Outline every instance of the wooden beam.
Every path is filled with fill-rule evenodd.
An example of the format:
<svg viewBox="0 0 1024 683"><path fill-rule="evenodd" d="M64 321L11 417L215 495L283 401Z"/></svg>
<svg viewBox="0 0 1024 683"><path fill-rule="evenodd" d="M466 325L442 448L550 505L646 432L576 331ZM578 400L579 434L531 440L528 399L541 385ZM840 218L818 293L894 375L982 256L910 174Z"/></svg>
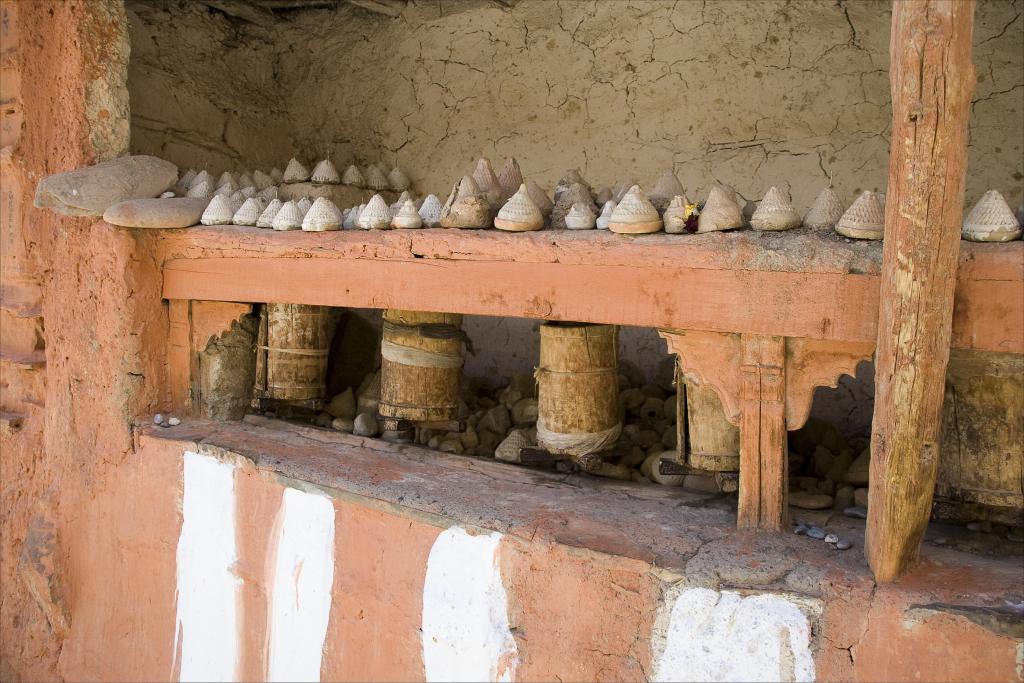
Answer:
<svg viewBox="0 0 1024 683"><path fill-rule="evenodd" d="M950 346L966 168L966 135L975 75L970 56L975 0L903 0L893 3L890 56L893 117L879 314L868 523L866 545L868 560L878 582L889 582L902 575L916 558L929 519L937 469L944 384Z"/></svg>
<svg viewBox="0 0 1024 683"><path fill-rule="evenodd" d="M533 233L437 229L372 231L282 232L235 226L196 227L186 230L164 231L159 240L165 298L255 302L295 302L322 305L426 310L440 306L448 312L585 321L871 343L876 343L882 243L849 243L809 232L793 231L785 249L767 249L754 231L685 236L659 234L630 239L600 231L540 231ZM958 274L952 345L959 348L1024 354L1024 242L993 244L962 242Z"/></svg>
<svg viewBox="0 0 1024 683"><path fill-rule="evenodd" d="M680 328L782 334L788 336L871 339L875 322L864 311L872 311L878 279L863 275L789 273L621 266L427 259L400 261L377 259L307 259L267 256L254 258L196 259L170 260L164 265L164 297L261 302L299 302L320 305L421 310ZM764 299L751 299L750 292L768 292Z"/></svg>

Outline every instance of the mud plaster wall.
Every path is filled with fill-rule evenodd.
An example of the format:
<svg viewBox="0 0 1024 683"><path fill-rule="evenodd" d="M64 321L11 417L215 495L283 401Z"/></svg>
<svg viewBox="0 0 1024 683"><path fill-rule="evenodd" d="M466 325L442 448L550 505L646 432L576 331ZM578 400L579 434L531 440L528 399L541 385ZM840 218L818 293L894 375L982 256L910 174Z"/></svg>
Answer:
<svg viewBox="0 0 1024 683"><path fill-rule="evenodd" d="M519 0L503 4L481 0L440 0L410 3L396 20L342 4L336 9L277 13L270 23L245 22L198 2L127 2L131 44L132 149L160 154L183 166L233 167L283 165L293 153L307 161L330 154L338 163L377 160L401 164L421 190L440 193L480 155L518 158L525 173L550 188L566 168L578 167L595 186L629 179L650 185L661 170L672 166L691 195L702 197L713 180L733 183L744 197L758 199L771 183L789 187L797 206L804 209L831 176L846 202L861 189L885 189L891 112L888 75L889 3L868 1L711 3L658 0ZM1024 0L984 0L977 5L974 42L978 79L972 112L967 200L973 203L986 189L997 188L1015 205L1022 200L1024 128Z"/></svg>
<svg viewBox="0 0 1024 683"><path fill-rule="evenodd" d="M128 147L128 93L125 87L129 47L122 2L115 0L71 0L59 3L0 1L4 97L2 162L3 268L5 305L12 274L32 285L35 296L21 301L44 333L44 358L30 369L15 370L6 356L0 359L0 410L23 417L22 427L0 432L0 634L0 680L59 680L56 667L75 603L84 596L73 579L76 570L94 558L79 513L83 501L95 499L133 449L129 417L156 409L167 333L158 291L159 275L147 238L93 224L92 219L65 217L31 207L35 184L44 176L122 155ZM12 382L12 375L33 377Z"/></svg>
<svg viewBox="0 0 1024 683"><path fill-rule="evenodd" d="M131 104L132 152L158 155L182 166L203 167L218 171L258 165L268 168L286 161L291 152L286 104L280 99L275 64L274 35L268 30L235 20L198 2L155 1L125 3L132 50L128 81Z"/></svg>
<svg viewBox="0 0 1024 683"><path fill-rule="evenodd" d="M702 197L713 180L731 183L748 199L757 199L772 183L789 187L797 207L805 208L832 174L841 196L849 202L860 189L885 188L891 112L888 71L890 5L882 2L701 2L569 0L517 0L510 9L493 2L440 0L410 4L396 21L360 12L306 14L301 38L281 47L280 72L287 99L302 105L291 110L297 149L309 155L329 145L337 159L384 157L403 166L422 189L441 192L481 154L496 160L515 155L526 174L550 188L566 168L578 167L595 186L630 179L650 185L661 170L672 166L691 195ZM967 199L971 203L987 189L999 188L1014 205L1021 200L1024 79L1022 1L978 3L974 41L978 78L971 130Z"/></svg>

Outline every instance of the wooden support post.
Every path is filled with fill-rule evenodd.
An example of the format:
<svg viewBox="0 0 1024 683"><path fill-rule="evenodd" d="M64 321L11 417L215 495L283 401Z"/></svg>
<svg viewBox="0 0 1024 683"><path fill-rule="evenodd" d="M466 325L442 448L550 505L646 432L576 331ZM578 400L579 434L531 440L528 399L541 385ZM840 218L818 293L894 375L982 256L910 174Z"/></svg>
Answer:
<svg viewBox="0 0 1024 683"><path fill-rule="evenodd" d="M214 301L200 301L172 299L168 302L169 331L168 348L168 390L166 398L171 410L182 415L197 415L203 405L202 388L202 354L211 339L218 337L230 330L233 323L251 312L252 305Z"/></svg>
<svg viewBox="0 0 1024 683"><path fill-rule="evenodd" d="M975 77L971 57L974 0L904 0L893 3L890 69L893 114L878 332L867 542L867 556L877 581L889 582L901 575L916 557L930 514L938 461L941 409L950 342L965 181L967 124Z"/></svg>
<svg viewBox="0 0 1024 683"><path fill-rule="evenodd" d="M741 394L740 465L739 498L737 524L739 528L757 528L781 530L787 522L788 467L785 408L785 341L783 337L757 335L743 335L743 356Z"/></svg>
<svg viewBox="0 0 1024 683"><path fill-rule="evenodd" d="M666 339L669 352L676 354L679 371L693 376L718 393L726 420L740 428L740 474L737 525L742 528L782 529L787 525L788 471L787 431L799 429L807 420L816 386L836 386L840 375L854 372L858 363L871 357L874 345L866 342L847 342L763 335L662 329L658 332Z"/></svg>
<svg viewBox="0 0 1024 683"><path fill-rule="evenodd" d="M171 299L168 307L169 325L168 352L168 399L170 409L185 415L191 414L193 407L193 375L196 365L192 345L191 300Z"/></svg>

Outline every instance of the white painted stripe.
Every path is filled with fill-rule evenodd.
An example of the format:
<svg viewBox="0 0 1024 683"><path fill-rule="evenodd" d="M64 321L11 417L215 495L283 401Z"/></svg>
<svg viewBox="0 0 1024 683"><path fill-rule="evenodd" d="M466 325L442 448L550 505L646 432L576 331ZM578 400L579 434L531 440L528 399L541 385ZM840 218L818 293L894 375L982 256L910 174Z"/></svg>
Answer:
<svg viewBox="0 0 1024 683"><path fill-rule="evenodd" d="M426 681L511 681L517 661L517 648L510 629L507 611L507 599L498 563L501 534L471 535L456 525L441 533L433 545L428 559L423 596L422 642Z"/></svg>
<svg viewBox="0 0 1024 683"><path fill-rule="evenodd" d="M799 602L781 594L761 594L745 597L735 592L719 592L704 588L682 588L668 595L652 639L655 651L655 681L814 681L814 668L809 621Z"/></svg>
<svg viewBox="0 0 1024 683"><path fill-rule="evenodd" d="M177 573L175 656L180 652L180 681L229 681L236 680L240 633L238 625L240 581L234 572L237 559L236 532L236 508L233 465L201 454L186 452L184 456L183 521L176 553Z"/></svg>
<svg viewBox="0 0 1024 683"><path fill-rule="evenodd" d="M267 681L320 681L322 657L331 608L334 571L334 533L335 511L332 501L325 497L290 488L285 490L277 524L279 529L271 588L269 624L270 636Z"/></svg>

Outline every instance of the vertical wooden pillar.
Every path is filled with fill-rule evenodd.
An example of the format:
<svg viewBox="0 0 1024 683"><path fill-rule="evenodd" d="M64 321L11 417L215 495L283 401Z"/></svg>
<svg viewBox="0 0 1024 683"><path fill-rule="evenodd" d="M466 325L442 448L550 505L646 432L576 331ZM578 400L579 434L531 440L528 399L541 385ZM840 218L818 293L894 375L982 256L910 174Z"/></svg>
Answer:
<svg viewBox="0 0 1024 683"><path fill-rule="evenodd" d="M877 349L867 541L867 557L878 581L891 581L903 573L916 556L930 515L939 451L938 444L946 367L948 359L964 193L967 124L975 77L971 58L974 0L903 0L893 3L890 60L893 117Z"/></svg>
<svg viewBox="0 0 1024 683"><path fill-rule="evenodd" d="M737 525L742 528L783 529L788 520L787 496L788 481L786 410L785 343L784 337L756 335L743 335L743 363L741 367L740 481Z"/></svg>
<svg viewBox="0 0 1024 683"><path fill-rule="evenodd" d="M186 415L191 414L193 409L193 376L196 366L193 350L192 335L191 300L171 299L168 303L169 327L168 350L168 395L166 399L171 410Z"/></svg>

